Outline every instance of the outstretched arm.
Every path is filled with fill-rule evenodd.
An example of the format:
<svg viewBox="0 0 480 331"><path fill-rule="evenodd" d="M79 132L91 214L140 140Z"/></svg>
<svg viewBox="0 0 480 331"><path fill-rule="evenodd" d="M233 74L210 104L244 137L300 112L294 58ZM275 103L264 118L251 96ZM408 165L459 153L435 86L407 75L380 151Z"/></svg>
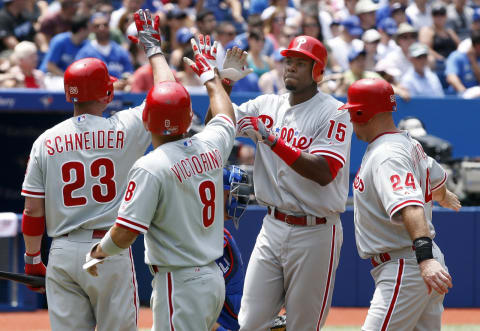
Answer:
<svg viewBox="0 0 480 331"><path fill-rule="evenodd" d="M140 43L143 45L146 54L152 67L154 82L154 84L165 81L175 81L174 76L163 54L161 47L160 19L158 15L154 18L153 25L151 15L148 9L144 11L140 9L134 15L134 19L138 34L138 38L133 36L129 36L130 40L135 43Z"/></svg>
<svg viewBox="0 0 480 331"><path fill-rule="evenodd" d="M456 195L452 192L447 189L445 184L440 187L434 191L432 192L432 196L433 200L437 201L442 207L451 209L458 212L461 207L461 204Z"/></svg>

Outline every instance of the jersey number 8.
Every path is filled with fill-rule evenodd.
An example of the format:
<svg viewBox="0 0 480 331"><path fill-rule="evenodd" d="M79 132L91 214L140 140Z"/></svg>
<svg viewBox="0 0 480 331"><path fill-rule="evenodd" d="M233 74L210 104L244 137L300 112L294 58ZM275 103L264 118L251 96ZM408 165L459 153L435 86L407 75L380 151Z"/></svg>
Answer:
<svg viewBox="0 0 480 331"><path fill-rule="evenodd" d="M113 200L116 195L116 184L114 180L115 170L113 161L107 158L98 158L91 163L89 169L90 170L89 175L94 178L99 177L100 184L95 184L91 186L91 195L96 202L101 203L107 203ZM65 184L62 191L63 195L63 202L66 207L82 206L87 204L88 200L86 196L73 196L73 192L84 187L86 181L85 164L79 161L72 161L63 164L61 169L62 173L62 179ZM104 174L100 177L102 167L104 170ZM105 194L102 193L102 188L105 188ZM72 177L72 171L74 174Z"/></svg>

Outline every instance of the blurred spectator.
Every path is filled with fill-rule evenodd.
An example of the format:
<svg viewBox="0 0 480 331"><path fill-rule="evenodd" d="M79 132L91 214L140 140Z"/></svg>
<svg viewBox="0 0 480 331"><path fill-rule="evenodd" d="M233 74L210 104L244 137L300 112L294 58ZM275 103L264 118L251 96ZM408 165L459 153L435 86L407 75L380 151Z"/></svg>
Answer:
<svg viewBox="0 0 480 331"><path fill-rule="evenodd" d="M203 9L197 13L196 21L196 25L200 34L207 35L212 35L216 29L217 23L215 16L212 10L208 9Z"/></svg>
<svg viewBox="0 0 480 331"><path fill-rule="evenodd" d="M449 88L449 92L455 92L459 95L465 93L468 89L479 85L479 80L475 77L469 56L465 53L458 51L454 51L449 56L446 62L446 77L447 81L450 85ZM477 65L480 64L480 31L476 31L471 34L473 59L475 59Z"/></svg>
<svg viewBox="0 0 480 331"><path fill-rule="evenodd" d="M240 25L244 23L244 18L242 15L242 3L238 0L198 0L203 2L203 8L210 11L214 14L215 18L218 22L227 21Z"/></svg>
<svg viewBox="0 0 480 331"><path fill-rule="evenodd" d="M303 16L301 26L301 30L300 34L310 36L315 38L323 43L324 41L323 35L322 32L322 28L319 21L318 15L314 12L310 13L307 13L303 14Z"/></svg>
<svg viewBox="0 0 480 331"><path fill-rule="evenodd" d="M178 29L176 35L176 39L178 46L177 48L173 50L170 56L170 60L169 62L170 66L176 70L183 67L183 58L185 53L189 50L191 50L191 46L190 39L195 37L194 36L190 29L186 27Z"/></svg>
<svg viewBox="0 0 480 331"><path fill-rule="evenodd" d="M110 40L110 31L107 16L101 13L97 13L92 16L90 23L91 28L95 34L95 39L87 42L78 52L75 60L88 57L100 58L99 59L106 63L110 75L119 78L125 78L125 74L127 75L133 71L133 67L128 52L117 43Z"/></svg>
<svg viewBox="0 0 480 331"><path fill-rule="evenodd" d="M226 53L227 47L235 38L236 34L236 30L233 24L229 22L222 22L217 26L216 33L216 41L218 42L217 53L217 63L220 69L223 68L223 64Z"/></svg>
<svg viewBox="0 0 480 331"><path fill-rule="evenodd" d="M387 66L385 62L378 62L375 68L375 72L376 72L384 79L391 84L394 90L395 94L399 95L404 101L409 101L411 97L407 89L398 83L399 80L402 74L399 69Z"/></svg>
<svg viewBox="0 0 480 331"><path fill-rule="evenodd" d="M284 57L280 54L281 48L280 50L275 51L273 57L274 62L273 69L266 73L261 76L258 82L259 87L262 93L267 94L282 94L287 92L284 82L283 78L284 68Z"/></svg>
<svg viewBox="0 0 480 331"><path fill-rule="evenodd" d="M285 16L283 23L290 25L294 25L299 23L301 19L301 13L294 7L288 7L288 0L271 0L271 5L264 10L261 14L261 18L265 21L269 20L274 13L282 12Z"/></svg>
<svg viewBox="0 0 480 331"><path fill-rule="evenodd" d="M388 0L388 3L380 6L376 13L376 21L378 25L382 20L383 20L389 17L392 17L392 8L395 3L399 3L406 8L409 4L411 0ZM410 25L410 21L408 18L408 22Z"/></svg>
<svg viewBox="0 0 480 331"><path fill-rule="evenodd" d="M385 62L385 65L392 68L397 68L400 72L404 73L412 66L408 58L408 49L413 43L417 41L417 30L412 26L407 23L402 23L399 27L395 36L395 39L399 47L399 48L387 54L385 58L378 62Z"/></svg>
<svg viewBox="0 0 480 331"><path fill-rule="evenodd" d="M183 27L188 26L187 21L187 14L183 11L177 8L168 11L166 16L167 20L167 23L165 27L165 37L162 41L162 50L168 54L171 53L174 49L178 47L176 40L176 33L179 29Z"/></svg>
<svg viewBox="0 0 480 331"><path fill-rule="evenodd" d="M85 44L89 33L88 24L89 18L84 16L78 16L73 19L72 28L72 32L64 32L57 35L51 40L50 46L41 64L40 69L44 72L48 72L54 75L63 76L65 70L74 60L78 52Z"/></svg>
<svg viewBox="0 0 480 331"><path fill-rule="evenodd" d="M236 36L234 40L228 44L227 43L226 49L233 48L231 47L236 46L241 49L246 50L248 49L248 41L247 43L248 34L250 31L259 29L264 30L263 22L258 14L253 14L248 17L247 22L247 31ZM266 37L264 47L262 51L264 54L270 56L274 51L274 46L272 40Z"/></svg>
<svg viewBox="0 0 480 331"><path fill-rule="evenodd" d="M355 10L356 5L358 1L359 0L344 0L344 7L340 9L336 14L335 12L335 17L336 19L341 21L348 18L348 17L356 15Z"/></svg>
<svg viewBox="0 0 480 331"><path fill-rule="evenodd" d="M445 63L446 59L452 52L456 50L459 43L459 39L454 30L447 27L446 23L447 21L447 9L443 4L437 3L432 6L433 25L430 27L425 27L420 30L419 37L419 41L427 45L430 49L430 57L431 67L435 68L435 71L445 89L447 86L445 74Z"/></svg>
<svg viewBox="0 0 480 331"><path fill-rule="evenodd" d="M398 49L399 48L393 38L397 32L397 25L393 18L388 17L380 22L378 26L378 30L381 36L380 42L377 48L378 61L385 58L389 53Z"/></svg>
<svg viewBox="0 0 480 331"><path fill-rule="evenodd" d="M119 27L118 25L121 17L126 13L130 13L133 14L141 8L144 3L144 0L123 0L122 2L122 6L116 10L114 10L111 14L111 16L109 22L109 27L112 29L118 29Z"/></svg>
<svg viewBox="0 0 480 331"><path fill-rule="evenodd" d="M28 17L29 17L32 22L35 22L35 29L38 30L38 21L40 17L44 16L47 12L48 6L48 2L43 0L35 1L37 0L26 0L25 9L25 10L24 14Z"/></svg>
<svg viewBox="0 0 480 331"><path fill-rule="evenodd" d="M46 15L41 21L39 32L39 34L44 36L48 42L56 35L63 32L71 31L73 19L78 10L79 4L79 0L60 0L60 11L52 13Z"/></svg>
<svg viewBox="0 0 480 331"><path fill-rule="evenodd" d="M400 3L396 1L391 7L391 16L395 21L398 27L401 23L408 23L408 20L405 11L406 11L406 7Z"/></svg>
<svg viewBox="0 0 480 331"><path fill-rule="evenodd" d="M480 8L476 8L474 11L473 18L472 16L473 21L471 27L471 32L478 31L480 31ZM470 50L472 45L471 39L470 37L468 38L463 40L458 46L458 50L465 53Z"/></svg>
<svg viewBox="0 0 480 331"><path fill-rule="evenodd" d="M431 12L431 7L427 0L415 0L409 4L406 10L406 14L411 20L412 26L419 30L423 27L430 26L433 24Z"/></svg>
<svg viewBox="0 0 480 331"><path fill-rule="evenodd" d="M198 6L202 3L200 1L188 0L175 0L177 1L166 3L165 3L163 7L163 11L167 12L175 9L186 13L189 20L189 21L194 22L196 18L197 10Z"/></svg>
<svg viewBox="0 0 480 331"><path fill-rule="evenodd" d="M270 4L270 0L252 0L250 1L249 2L249 6L248 10L249 16L254 15L260 15ZM288 0L288 6L291 7L295 7L294 0Z"/></svg>
<svg viewBox="0 0 480 331"><path fill-rule="evenodd" d="M247 63L249 68L253 69L253 73L255 73L259 78L265 73L271 70L273 64L269 57L263 54L262 53L265 38L261 30L249 32L248 39L249 50L247 58Z"/></svg>
<svg viewBox="0 0 480 331"><path fill-rule="evenodd" d="M283 30L285 25L286 19L286 13L284 8L277 8L265 21L265 28L266 38L270 40L274 47L274 51L280 47L280 41L283 36Z"/></svg>
<svg viewBox="0 0 480 331"><path fill-rule="evenodd" d="M287 48L292 40L297 36L299 35L300 31L299 27L295 25L285 25L283 29L283 32L280 36L279 44L279 48Z"/></svg>
<svg viewBox="0 0 480 331"><path fill-rule="evenodd" d="M428 46L422 43L416 42L409 47L409 58L413 66L402 76L401 85L405 87L409 92L410 96L415 97L421 96L426 97L443 97L444 95L443 89L439 79L436 74L432 72L428 65L428 61L427 57L429 52Z"/></svg>
<svg viewBox="0 0 480 331"><path fill-rule="evenodd" d="M37 48L33 42L27 41L22 41L15 46L12 56L12 60L15 65L9 69L6 73L0 76L1 87L8 88L45 88L44 81L44 75L42 71L36 69L38 62Z"/></svg>
<svg viewBox="0 0 480 331"><path fill-rule="evenodd" d="M447 6L447 24L449 28L453 29L460 39L463 40L469 37L470 31L470 27L472 23L473 19L473 9L466 5L466 0L452 0L454 1Z"/></svg>
<svg viewBox="0 0 480 331"><path fill-rule="evenodd" d="M360 79L369 78L382 78L376 72L370 71L365 70L365 62L366 54L365 50L357 50L353 48L350 52L348 56L349 63L350 65L350 69L343 73L343 77L340 81L340 84L335 91L335 94L343 96L347 94L347 91L351 84Z"/></svg>
<svg viewBox="0 0 480 331"><path fill-rule="evenodd" d="M333 20L329 26L331 34L331 37L329 37L325 36L325 40L327 41L340 35L343 28L341 25L341 22L338 20Z"/></svg>
<svg viewBox="0 0 480 331"><path fill-rule="evenodd" d="M245 77L236 82L233 87L232 92L252 92L257 93L261 92L258 83L258 79L259 81L258 75L254 73L250 73Z"/></svg>
<svg viewBox="0 0 480 331"><path fill-rule="evenodd" d="M349 69L348 55L353 48L358 49L363 49L363 42L358 39L361 35L363 31L359 25L358 17L352 16L342 21L343 30L339 36L326 41L331 50L330 56L336 59L341 71L345 71Z"/></svg>
<svg viewBox="0 0 480 331"><path fill-rule="evenodd" d="M363 33L362 38L363 43L364 41L364 48L366 53L365 58L365 69L368 70L373 71L378 60L377 52L377 48L379 44L381 37L380 33L374 29L369 29Z"/></svg>
<svg viewBox="0 0 480 331"><path fill-rule="evenodd" d="M25 0L3 0L4 7L0 11L0 52L6 50L12 50L21 41L27 40L28 41L33 41L35 34L34 23L28 16L24 14L25 6Z"/></svg>
<svg viewBox="0 0 480 331"><path fill-rule="evenodd" d="M190 66L186 64L182 60L182 64L179 68L180 70L176 73L176 77L181 84L187 89L189 93L203 94L207 93L205 87L202 83L199 78L191 68ZM191 48L185 53L185 57L190 58L188 59L194 60L194 54Z"/></svg>
<svg viewBox="0 0 480 331"><path fill-rule="evenodd" d="M359 16L360 22L360 26L364 31L373 28L375 28L376 24L376 18L375 14L378 8L377 4L370 0L361 0L356 3L355 9L355 15Z"/></svg>
<svg viewBox="0 0 480 331"><path fill-rule="evenodd" d="M135 93L144 93L149 91L153 86L153 72L150 63L146 63L136 70L130 78L128 79L130 88L130 92Z"/></svg>

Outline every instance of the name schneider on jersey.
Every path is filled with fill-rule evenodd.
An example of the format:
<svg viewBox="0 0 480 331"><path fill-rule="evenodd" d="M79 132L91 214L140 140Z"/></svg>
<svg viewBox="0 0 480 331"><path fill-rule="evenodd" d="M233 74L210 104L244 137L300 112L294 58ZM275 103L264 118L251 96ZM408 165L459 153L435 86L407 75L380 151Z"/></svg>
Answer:
<svg viewBox="0 0 480 331"><path fill-rule="evenodd" d="M82 150L113 149L123 149L125 142L125 138L126 134L122 130L117 131L111 130L106 131L104 130L99 130L95 131L88 131L77 133L73 133L62 135L58 135L54 137L45 139L45 147L46 145L48 155L52 156L59 153Z"/></svg>

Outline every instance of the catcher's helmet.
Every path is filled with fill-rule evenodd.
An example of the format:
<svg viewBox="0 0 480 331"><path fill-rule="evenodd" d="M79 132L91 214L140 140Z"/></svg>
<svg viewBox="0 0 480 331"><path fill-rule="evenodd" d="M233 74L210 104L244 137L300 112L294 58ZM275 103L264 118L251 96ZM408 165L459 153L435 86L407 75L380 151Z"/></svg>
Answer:
<svg viewBox="0 0 480 331"><path fill-rule="evenodd" d="M223 168L223 176L224 190L228 190L229 192L228 198L226 204L226 208L228 215L228 217L232 219L236 228L238 229L239 221L246 210L248 203L249 205L250 197L251 185L249 182L249 178L248 173L236 166L230 165Z"/></svg>
<svg viewBox="0 0 480 331"><path fill-rule="evenodd" d="M281 51L281 55L288 57L293 57L306 56L314 60L314 64L312 72L312 77L315 82L319 82L322 74L323 74L327 61L327 53L326 49L322 43L318 40L312 37L303 35L302 36L298 36L291 41L287 49Z"/></svg>
<svg viewBox="0 0 480 331"><path fill-rule="evenodd" d="M386 81L382 79L362 79L353 83L348 90L347 103L340 107L339 110L347 109L350 114L351 122L358 123L367 123L375 114L383 112L391 112L396 111L396 101L394 92L392 86Z"/></svg>
<svg viewBox="0 0 480 331"><path fill-rule="evenodd" d="M117 79L109 75L107 67L104 62L96 58L86 58L73 62L66 70L64 76L64 86L67 102L75 102L98 101L107 104L112 101L114 93L113 83Z"/></svg>
<svg viewBox="0 0 480 331"><path fill-rule="evenodd" d="M145 107L143 111L143 121L150 132L160 135L179 135L187 132L192 122L193 114L190 96L186 89L179 83L172 81L163 81L151 88L147 95Z"/></svg>

